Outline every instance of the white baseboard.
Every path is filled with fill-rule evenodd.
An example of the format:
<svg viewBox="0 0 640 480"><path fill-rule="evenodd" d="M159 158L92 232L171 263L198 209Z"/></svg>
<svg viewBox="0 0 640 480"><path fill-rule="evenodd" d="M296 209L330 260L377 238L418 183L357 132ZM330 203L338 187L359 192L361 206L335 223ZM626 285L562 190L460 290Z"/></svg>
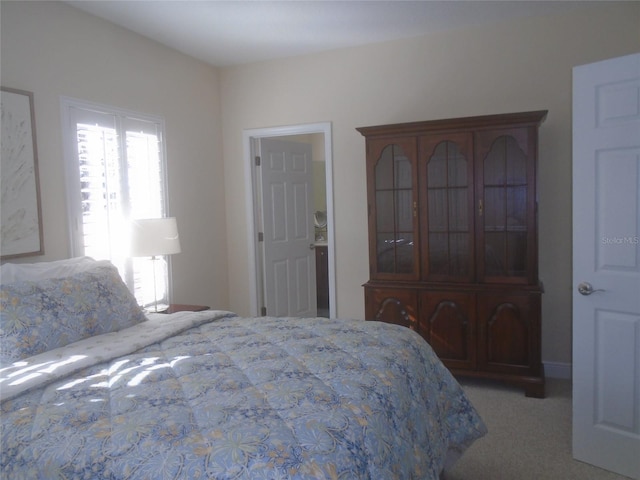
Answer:
<svg viewBox="0 0 640 480"><path fill-rule="evenodd" d="M554 362L543 362L544 366L545 378L567 379L568 380L572 378L572 366L570 363Z"/></svg>

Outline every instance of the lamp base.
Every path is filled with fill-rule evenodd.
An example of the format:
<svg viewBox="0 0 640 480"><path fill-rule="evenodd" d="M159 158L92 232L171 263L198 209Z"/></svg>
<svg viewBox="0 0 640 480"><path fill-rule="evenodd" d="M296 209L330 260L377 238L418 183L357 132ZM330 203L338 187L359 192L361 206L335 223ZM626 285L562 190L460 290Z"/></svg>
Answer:
<svg viewBox="0 0 640 480"><path fill-rule="evenodd" d="M160 304L151 305L144 308L145 313L164 313L169 309L169 305L160 303Z"/></svg>

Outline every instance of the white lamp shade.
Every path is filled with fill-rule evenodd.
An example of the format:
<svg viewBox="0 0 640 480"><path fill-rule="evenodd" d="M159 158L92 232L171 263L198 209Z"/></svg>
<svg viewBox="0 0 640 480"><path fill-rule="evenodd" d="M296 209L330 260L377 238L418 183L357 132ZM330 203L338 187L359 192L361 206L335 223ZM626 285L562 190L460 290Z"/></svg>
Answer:
<svg viewBox="0 0 640 480"><path fill-rule="evenodd" d="M177 225L176 217L166 217L168 218L138 219L132 221L131 230L132 239L131 246L131 256L137 257L178 254L181 250Z"/></svg>

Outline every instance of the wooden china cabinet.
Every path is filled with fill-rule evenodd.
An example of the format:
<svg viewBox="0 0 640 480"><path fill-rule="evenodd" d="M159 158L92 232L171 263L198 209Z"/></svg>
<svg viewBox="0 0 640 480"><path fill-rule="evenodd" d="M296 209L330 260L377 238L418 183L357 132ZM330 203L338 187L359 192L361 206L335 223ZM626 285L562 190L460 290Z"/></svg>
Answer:
<svg viewBox="0 0 640 480"><path fill-rule="evenodd" d="M540 356L541 344L541 322L540 317L542 286L538 278L536 168L538 148L538 128L546 116L546 111L527 112L357 128L366 139L370 272L370 280L364 285L366 318L404 325L420 333L429 343L447 367L456 375L482 377L510 382L523 387L527 396L544 397L544 374Z"/></svg>

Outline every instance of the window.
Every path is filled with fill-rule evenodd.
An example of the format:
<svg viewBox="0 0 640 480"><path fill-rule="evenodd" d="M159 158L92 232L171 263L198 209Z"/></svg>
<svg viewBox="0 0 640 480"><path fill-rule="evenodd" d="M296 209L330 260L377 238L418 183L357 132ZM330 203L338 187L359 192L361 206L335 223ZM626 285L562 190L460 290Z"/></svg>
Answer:
<svg viewBox="0 0 640 480"><path fill-rule="evenodd" d="M165 217L166 211L166 171L164 157L164 122L162 118L125 111L120 109L62 98L63 129L68 177L68 201L72 255L106 259L114 263L140 305L146 306L154 303L156 294L159 302L168 302L169 290L169 265L166 258L162 258L153 266L151 258L129 258L129 219ZM156 293L154 290L154 268L156 279Z"/></svg>

